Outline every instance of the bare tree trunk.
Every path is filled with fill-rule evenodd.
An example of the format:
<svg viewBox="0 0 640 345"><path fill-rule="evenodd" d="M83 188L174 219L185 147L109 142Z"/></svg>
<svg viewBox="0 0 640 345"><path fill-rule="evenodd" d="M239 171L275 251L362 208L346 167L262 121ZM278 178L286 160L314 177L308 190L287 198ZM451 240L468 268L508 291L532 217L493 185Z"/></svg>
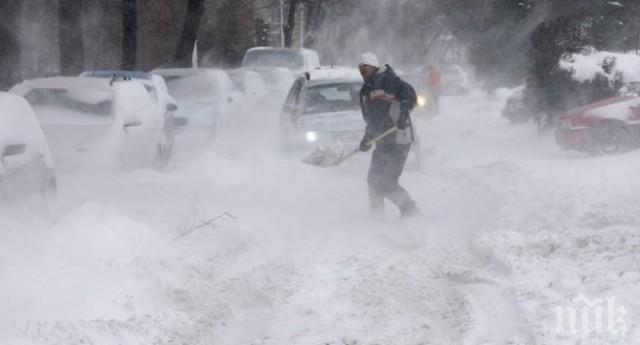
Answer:
<svg viewBox="0 0 640 345"><path fill-rule="evenodd" d="M0 2L0 90L6 90L21 80L20 55L20 44L18 35L19 29L19 21L21 10L21 0L6 0Z"/></svg>
<svg viewBox="0 0 640 345"><path fill-rule="evenodd" d="M193 48L197 39L197 35L201 20L205 10L205 5L204 0L188 0L184 20L182 33L178 42L175 58L175 63L179 66L186 67L191 65Z"/></svg>
<svg viewBox="0 0 640 345"><path fill-rule="evenodd" d="M203 64L209 67L214 66L233 68L240 65L247 50L256 45L256 32L258 24L256 20L256 0L227 0L225 1L220 1L212 20L214 25L203 29L203 37L199 42L199 47L204 53L205 51Z"/></svg>
<svg viewBox="0 0 640 345"><path fill-rule="evenodd" d="M317 0L313 1L308 1L306 5L307 9L305 12L306 29L305 40L305 46L314 46L317 38L317 32L320 28L323 22L325 15L325 10L323 4L323 0Z"/></svg>
<svg viewBox="0 0 640 345"><path fill-rule="evenodd" d="M81 25L83 1L73 0L59 0L58 11L58 31L59 37L58 44L60 52L60 71L62 75L76 75L84 70L84 47L82 34L83 30Z"/></svg>
<svg viewBox="0 0 640 345"><path fill-rule="evenodd" d="M132 70L136 68L137 52L137 42L138 26L137 11L137 0L123 0L123 5L122 9L123 17L123 29L122 52L122 64L121 66L123 70Z"/></svg>
<svg viewBox="0 0 640 345"><path fill-rule="evenodd" d="M292 47L292 42L293 33L295 26L295 17L298 6L300 4L300 0L290 0L290 3L288 11L287 21L284 27L284 41L285 47Z"/></svg>

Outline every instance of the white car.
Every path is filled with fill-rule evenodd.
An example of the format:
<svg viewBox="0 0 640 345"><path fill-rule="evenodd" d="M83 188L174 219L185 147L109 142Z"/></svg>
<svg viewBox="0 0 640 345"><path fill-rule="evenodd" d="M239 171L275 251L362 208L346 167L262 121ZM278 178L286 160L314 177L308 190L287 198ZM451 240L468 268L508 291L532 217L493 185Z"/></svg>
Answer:
<svg viewBox="0 0 640 345"><path fill-rule="evenodd" d="M248 50L243 58L242 67L246 68L265 67L271 68L280 67L288 69L296 74L300 74L320 66L319 54L315 50L307 49L277 48L271 47L255 47Z"/></svg>
<svg viewBox="0 0 640 345"><path fill-rule="evenodd" d="M279 124L279 136L281 148L285 151L294 151L298 150L309 151L318 144L343 144L349 146L357 146L363 136L366 125L361 112L359 94L364 81L357 70L352 68L323 68L313 70L295 81L292 86L283 107Z"/></svg>
<svg viewBox="0 0 640 345"><path fill-rule="evenodd" d="M0 199L5 200L35 194L39 194L46 198L56 195L56 176L53 161L47 143L33 111L23 97L0 91Z"/></svg>
<svg viewBox="0 0 640 345"><path fill-rule="evenodd" d="M175 115L176 120L174 123L178 132L187 132L191 140L202 142L214 138L219 130L225 130L233 121L234 109L242 103L243 95L236 88L233 82L225 71L217 69L201 68L178 68L174 69L158 69L151 72L160 76L165 80L169 92L175 99L178 105L178 109Z"/></svg>
<svg viewBox="0 0 640 345"><path fill-rule="evenodd" d="M32 105L50 145L58 169L81 170L94 168L99 170L120 168L157 167L164 162L162 147L165 141L162 119L157 116L157 105L142 83L134 80L113 80L98 78L72 77L53 77L28 80L13 87L10 92L23 96Z"/></svg>
<svg viewBox="0 0 640 345"><path fill-rule="evenodd" d="M156 105L156 113L157 117L154 121L155 126L162 126L164 134L161 144L158 148L159 158L158 163L159 167L164 167L169 163L173 153L174 135L174 114L177 109L177 104L173 97L169 94L167 86L164 80L161 76L139 71L105 70L86 71L79 76L83 77L92 78L127 79L132 79L142 83Z"/></svg>

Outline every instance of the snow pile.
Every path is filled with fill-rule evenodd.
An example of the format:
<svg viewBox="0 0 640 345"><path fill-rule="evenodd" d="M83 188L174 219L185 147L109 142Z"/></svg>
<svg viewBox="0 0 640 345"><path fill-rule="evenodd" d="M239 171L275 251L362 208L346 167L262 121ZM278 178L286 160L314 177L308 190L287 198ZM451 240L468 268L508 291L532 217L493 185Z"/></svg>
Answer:
<svg viewBox="0 0 640 345"><path fill-rule="evenodd" d="M605 76L612 81L618 75L622 75L622 82L631 82L640 81L640 55L633 53L621 53L602 51L597 51L593 49L586 49L583 53L573 54L569 54L560 61L560 65L561 69L573 72L576 80L583 82L593 80L599 74Z"/></svg>
<svg viewBox="0 0 640 345"><path fill-rule="evenodd" d="M130 317L133 313L156 313L162 309L161 298L153 287L155 281L146 279L137 261L155 257L161 247L157 243L163 239L150 232L146 226L129 218L112 207L91 203L78 207L51 228L38 224L0 223L2 240L0 244L0 276L4 277L0 282L0 295L11 298L3 298L0 316L0 342L13 343L2 338L16 332L24 339L60 330L62 324L70 320L118 319Z"/></svg>

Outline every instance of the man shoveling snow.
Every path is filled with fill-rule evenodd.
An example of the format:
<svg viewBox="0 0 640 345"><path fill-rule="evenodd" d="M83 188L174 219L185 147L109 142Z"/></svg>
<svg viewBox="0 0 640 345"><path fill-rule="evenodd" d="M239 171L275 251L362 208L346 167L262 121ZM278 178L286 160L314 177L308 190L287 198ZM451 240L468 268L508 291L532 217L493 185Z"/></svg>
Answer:
<svg viewBox="0 0 640 345"><path fill-rule="evenodd" d="M371 139L377 137L395 126L398 130L392 135L388 135L376 142L367 179L369 188L370 206L373 214L380 215L384 214L384 200L388 199L398 207L403 217L415 215L418 211L416 205L407 192L399 183L399 179L402 173L415 136L410 116L410 112L414 107L417 101L416 92L412 86L398 77L389 65L381 66L376 56L372 53L364 53L358 68L365 82L360 93L361 108L366 124L365 134L360 145L360 150L366 152L373 146Z"/></svg>

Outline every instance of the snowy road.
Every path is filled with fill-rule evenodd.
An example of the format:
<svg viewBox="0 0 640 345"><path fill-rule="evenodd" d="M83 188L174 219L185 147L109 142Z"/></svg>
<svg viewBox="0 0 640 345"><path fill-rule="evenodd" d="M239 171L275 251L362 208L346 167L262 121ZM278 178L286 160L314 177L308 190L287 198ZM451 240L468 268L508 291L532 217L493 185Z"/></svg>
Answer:
<svg viewBox="0 0 640 345"><path fill-rule="evenodd" d="M409 168L402 180L424 213L416 219L399 220L390 208L384 222L368 218L365 179L368 158L364 155L336 169L318 169L278 155L272 151L273 128L256 119L257 126L231 136L226 146L198 151L180 151L172 167L165 172L139 171L114 174L67 174L60 177L61 193L59 204L48 217L32 217L27 209L4 210L0 222L0 344L328 344L531 345L572 344L582 335L582 344L637 344L640 283L640 209L638 152L614 157L590 158L560 151L549 136L538 136L531 126L511 127L498 115L505 98L478 94L444 99L442 116L420 123L426 160L423 172ZM615 298L626 310L626 334L567 335L556 331L555 308L569 306L580 293L593 299ZM222 219L213 227L203 227L175 241L181 233L227 211L237 220Z"/></svg>

